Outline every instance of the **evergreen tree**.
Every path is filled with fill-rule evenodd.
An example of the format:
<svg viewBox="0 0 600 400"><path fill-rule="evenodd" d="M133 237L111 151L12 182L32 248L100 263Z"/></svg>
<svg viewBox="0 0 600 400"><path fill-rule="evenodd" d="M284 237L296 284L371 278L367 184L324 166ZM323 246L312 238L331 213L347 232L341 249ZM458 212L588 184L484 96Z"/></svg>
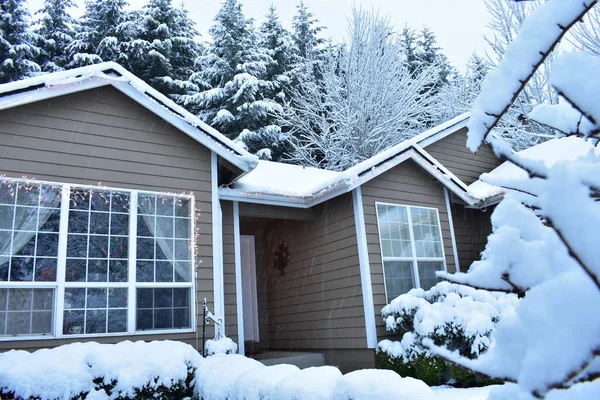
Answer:
<svg viewBox="0 0 600 400"><path fill-rule="evenodd" d="M124 40L123 25L127 18L124 8L127 4L125 0L86 0L80 31L68 47L70 61L66 66L70 68L93 64L105 61L115 61L126 65L127 57L121 51L121 44Z"/></svg>
<svg viewBox="0 0 600 400"><path fill-rule="evenodd" d="M192 75L190 81L198 87L196 93L181 96L184 105L206 122L214 126L230 138L237 138L243 141L246 136L273 129L269 121L272 112L282 107L268 95L274 91L273 83L265 80L267 68L273 61L260 45L260 40L251 20L247 20L243 15L240 3L236 0L225 0L215 19L215 23L209 30L213 40L206 55L199 57L198 64L200 71Z"/></svg>
<svg viewBox="0 0 600 400"><path fill-rule="evenodd" d="M408 69L413 76L413 77L417 75L421 68L421 63L419 58L418 39L417 35L413 29L408 28L406 25L400 33L400 39L405 57L404 61Z"/></svg>
<svg viewBox="0 0 600 400"><path fill-rule="evenodd" d="M127 66L134 74L150 84L158 90L166 94L179 91L176 82L187 78L193 71L193 64L198 54L198 46L194 40L197 33L194 28L194 23L190 20L185 11L172 6L171 0L151 0L138 12L132 13L131 17L128 22L124 24L121 33L128 39L121 46L123 52L126 56Z"/></svg>
<svg viewBox="0 0 600 400"><path fill-rule="evenodd" d="M67 47L75 36L75 29L74 31L75 20L69 15L69 8L73 7L74 3L70 0L45 0L44 5L36 14L41 17L37 24L35 31L38 36L37 40L40 52L36 60L44 72L51 72L63 70L68 61Z"/></svg>
<svg viewBox="0 0 600 400"><path fill-rule="evenodd" d="M418 52L417 56L420 62L420 69L426 68L433 65L437 65L439 68L439 78L435 85L434 94L443 86L448 83L448 76L450 72L450 66L446 57L442 52L441 48L437 45L437 41L434 33L425 26L419 33L418 40Z"/></svg>
<svg viewBox="0 0 600 400"><path fill-rule="evenodd" d="M293 37L295 42L299 57L306 60L319 58L319 48L324 44L324 40L319 37L319 32L325 29L319 25L318 19L314 18L314 16L308 9L302 0L297 6L297 13L293 18L292 26L294 32Z"/></svg>
<svg viewBox="0 0 600 400"><path fill-rule="evenodd" d="M24 78L36 72L40 72L40 67L34 60L40 50L33 44L34 40L33 36L30 31L29 18L29 13L26 8L23 0L3 0L0 5L0 83L4 83Z"/></svg>

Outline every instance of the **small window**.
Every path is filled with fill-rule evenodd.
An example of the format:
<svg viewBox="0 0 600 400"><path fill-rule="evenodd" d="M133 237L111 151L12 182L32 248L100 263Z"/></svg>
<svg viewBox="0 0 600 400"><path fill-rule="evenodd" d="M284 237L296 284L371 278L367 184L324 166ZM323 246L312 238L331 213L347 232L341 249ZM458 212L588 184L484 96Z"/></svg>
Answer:
<svg viewBox="0 0 600 400"><path fill-rule="evenodd" d="M396 297L417 286L426 290L436 285L437 279L434 272L445 269L444 252L438 213L436 209L378 203L376 204L386 290L388 303Z"/></svg>

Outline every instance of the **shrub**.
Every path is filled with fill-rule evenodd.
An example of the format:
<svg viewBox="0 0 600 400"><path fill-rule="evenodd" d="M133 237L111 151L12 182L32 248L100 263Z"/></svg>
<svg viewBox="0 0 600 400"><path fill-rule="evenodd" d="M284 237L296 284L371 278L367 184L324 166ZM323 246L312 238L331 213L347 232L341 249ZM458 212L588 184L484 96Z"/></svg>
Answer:
<svg viewBox="0 0 600 400"><path fill-rule="evenodd" d="M391 369L403 376L411 376L422 380L431 385L437 385L443 383L453 383L459 386L481 386L485 379L458 367L450 366L441 358L431 355L422 344L423 339L430 339L437 345L459 352L462 356L472 359L476 358L491 346L491 335L497 322L503 318L514 313L519 301L516 295L477 290L461 285L441 282L429 290L415 289L397 298L381 310L387 329L400 335L401 341L383 340L376 349L379 368Z"/></svg>

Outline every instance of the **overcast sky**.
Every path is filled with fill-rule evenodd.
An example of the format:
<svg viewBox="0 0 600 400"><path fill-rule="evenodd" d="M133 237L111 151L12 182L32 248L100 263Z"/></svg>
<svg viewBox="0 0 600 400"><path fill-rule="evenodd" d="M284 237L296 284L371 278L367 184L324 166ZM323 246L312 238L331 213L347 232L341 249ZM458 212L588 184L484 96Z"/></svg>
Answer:
<svg viewBox="0 0 600 400"><path fill-rule="evenodd" d="M327 29L325 35L339 41L344 38L347 27L347 18L354 3L368 9L372 8L378 10L382 14L387 14L399 30L406 24L411 27L419 29L426 25L436 33L438 42L453 65L462 70L472 52L476 51L483 55L486 47L482 37L486 30L486 25L489 19L483 0L304 0L306 5ZM244 14L255 19L260 23L271 4L275 5L285 26L289 27L299 0L242 0ZM206 36L215 15L220 8L221 0L183 0L202 35ZM131 8L140 8L147 0L128 0ZM43 0L28 0L31 10L38 10ZM80 7L73 13L78 16L83 12L83 0L74 0ZM180 4L182 0L173 0L173 4Z"/></svg>

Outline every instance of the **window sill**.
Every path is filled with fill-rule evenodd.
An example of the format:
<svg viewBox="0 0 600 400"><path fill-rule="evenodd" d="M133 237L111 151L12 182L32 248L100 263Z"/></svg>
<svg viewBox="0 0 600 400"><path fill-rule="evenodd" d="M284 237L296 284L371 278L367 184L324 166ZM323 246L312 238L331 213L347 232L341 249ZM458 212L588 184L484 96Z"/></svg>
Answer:
<svg viewBox="0 0 600 400"><path fill-rule="evenodd" d="M59 337L54 335L6 336L0 337L0 342L45 340L63 340L78 339L112 337L122 337L124 338L137 336L160 335L167 335L191 333L197 332L195 329L171 329L167 330L157 330L137 331L133 333L117 333L95 334L64 335Z"/></svg>

